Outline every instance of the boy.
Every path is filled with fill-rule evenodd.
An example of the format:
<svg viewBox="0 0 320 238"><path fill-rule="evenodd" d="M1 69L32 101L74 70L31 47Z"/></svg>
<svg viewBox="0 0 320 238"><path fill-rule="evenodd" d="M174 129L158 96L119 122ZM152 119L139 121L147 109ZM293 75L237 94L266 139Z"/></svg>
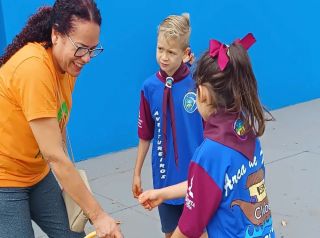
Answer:
<svg viewBox="0 0 320 238"><path fill-rule="evenodd" d="M186 180L189 163L195 150L203 140L203 127L202 120L196 106L196 95L194 91L194 83L191 77L190 71L187 65L183 63L190 54L189 42L190 34L190 26L189 15L185 14L180 16L175 15L169 16L161 23L158 29L157 50L156 56L160 69L158 72L150 77L144 82L141 94L138 128L139 141L138 152L134 173L132 189L134 197L137 198L142 191L141 182L141 169L151 142L153 139L152 156L152 162L153 182L154 188L161 188L176 184ZM176 227L183 209L184 199L169 200L159 206L159 212L162 228L166 238L169 238Z"/></svg>

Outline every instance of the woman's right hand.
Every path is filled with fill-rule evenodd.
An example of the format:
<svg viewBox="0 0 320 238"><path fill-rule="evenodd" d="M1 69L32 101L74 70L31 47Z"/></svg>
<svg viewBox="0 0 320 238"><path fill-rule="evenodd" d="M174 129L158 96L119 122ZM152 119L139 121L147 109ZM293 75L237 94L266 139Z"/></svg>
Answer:
<svg viewBox="0 0 320 238"><path fill-rule="evenodd" d="M141 176L137 175L135 175L133 176L132 191L134 198L138 198L140 194L141 194L143 190L141 186Z"/></svg>
<svg viewBox="0 0 320 238"><path fill-rule="evenodd" d="M101 211L92 222L93 222L93 226L95 227L97 237L102 238L123 238L123 236L121 232L120 227L114 219L105 213L106 212Z"/></svg>

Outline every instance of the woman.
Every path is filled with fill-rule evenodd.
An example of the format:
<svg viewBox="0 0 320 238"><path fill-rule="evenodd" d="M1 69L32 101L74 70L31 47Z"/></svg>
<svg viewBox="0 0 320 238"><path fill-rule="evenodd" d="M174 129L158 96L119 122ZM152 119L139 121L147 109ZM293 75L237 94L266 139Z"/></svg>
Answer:
<svg viewBox="0 0 320 238"><path fill-rule="evenodd" d="M104 211L85 186L77 171L65 152L65 129L71 106L71 95L76 79L84 65L104 50L99 45L101 17L95 2L91 0L57 0L53 7L44 7L31 17L24 28L7 48L4 54L0 59L0 189L0 237L34 237L31 220L35 221L49 237L82 237L86 234L70 231L65 207L61 194L61 190L53 174L54 173L65 191L79 204L93 224L99 237L122 237L120 230L115 221Z"/></svg>

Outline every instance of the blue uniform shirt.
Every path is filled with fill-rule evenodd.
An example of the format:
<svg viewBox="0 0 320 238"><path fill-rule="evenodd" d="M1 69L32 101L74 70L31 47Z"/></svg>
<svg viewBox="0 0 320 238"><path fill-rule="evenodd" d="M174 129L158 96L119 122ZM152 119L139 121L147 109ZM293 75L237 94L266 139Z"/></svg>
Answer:
<svg viewBox="0 0 320 238"><path fill-rule="evenodd" d="M236 114L228 113L218 113L206 123L205 134L205 140L197 150L190 164L188 175L188 187L184 209L179 221L179 228L184 235L191 238L195 238L200 237L205 227L210 238L220 237L229 238L274 238L275 236L272 224L271 212L265 186L265 170L263 156L259 141L254 135L239 133L243 130Z"/></svg>
<svg viewBox="0 0 320 238"><path fill-rule="evenodd" d="M176 184L186 180L187 178L188 167L194 152L203 140L203 125L201 117L197 109L196 102L196 95L194 91L194 83L189 72L186 77L179 81L173 83L172 92L174 107L176 133L178 152L178 163L175 162L173 140L170 115L167 116L167 146L166 157L163 153L163 133L162 129L163 119L162 105L165 83L155 74L150 77L144 82L141 95L139 118L139 125L138 134L141 139L149 140L153 139L152 154L152 164L153 184L156 189ZM165 201L169 204L183 204L183 199ZM168 110L167 114L171 114Z"/></svg>

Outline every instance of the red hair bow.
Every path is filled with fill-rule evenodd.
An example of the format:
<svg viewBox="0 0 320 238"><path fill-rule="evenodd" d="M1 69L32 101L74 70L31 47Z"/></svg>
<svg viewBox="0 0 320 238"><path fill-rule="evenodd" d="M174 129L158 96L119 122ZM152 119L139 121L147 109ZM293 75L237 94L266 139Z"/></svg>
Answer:
<svg viewBox="0 0 320 238"><path fill-rule="evenodd" d="M217 61L218 59L218 64L221 71L223 71L227 65L229 61L229 58L227 53L228 49L228 47L224 44L216 40L210 40L209 45L209 55L212 57L218 56ZM247 50L256 42L256 40L253 35L252 33L248 33L244 38L235 40L234 42L240 44Z"/></svg>

